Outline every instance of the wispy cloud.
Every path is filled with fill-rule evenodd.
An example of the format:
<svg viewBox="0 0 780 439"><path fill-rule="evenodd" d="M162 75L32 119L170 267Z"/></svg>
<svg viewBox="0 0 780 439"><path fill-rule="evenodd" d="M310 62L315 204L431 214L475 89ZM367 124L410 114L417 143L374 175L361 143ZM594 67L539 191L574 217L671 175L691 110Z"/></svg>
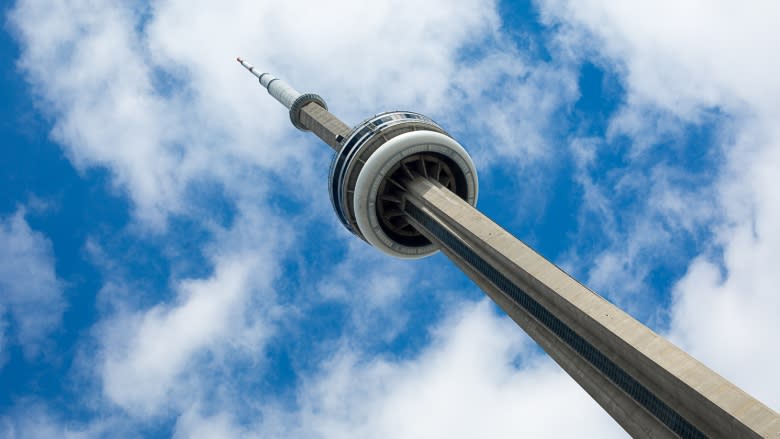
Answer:
<svg viewBox="0 0 780 439"><path fill-rule="evenodd" d="M411 438L428 436L464 438L486 435L497 438L524 436L538 437L576 435L607 437L623 437L609 418L581 389L571 385L567 376L552 366L549 359L541 359L533 352L531 341L519 334L514 323L506 318L497 318L491 306L484 300L479 303L461 304L450 310L449 317L432 330L432 343L419 356L405 360L366 356L347 347L339 351L319 373L303 378L294 409L266 407L264 419L254 425L241 427L230 421L229 410L210 416L188 416L179 426L184 437L193 434L205 421L222 431L247 433L253 431L261 436L304 438L356 437ZM557 415L561 410L579 415L563 420Z"/></svg>
<svg viewBox="0 0 780 439"><path fill-rule="evenodd" d="M668 148L667 140L658 137L659 132L679 129L681 123L699 127L714 116L719 128L708 144L693 143L698 160L667 163L671 171L691 175L690 166L697 166L713 152L719 159L702 170L710 176L699 183L672 179L644 179L651 197L644 207L628 215L643 218L632 228L624 229L603 257L627 267L646 263L646 258L637 258L637 252L662 253L676 246L671 243L703 225L708 227L696 243L695 260L674 290L669 334L693 354L770 405L777 407L780 390L770 366L780 359L778 344L773 341L780 329L770 310L780 309L780 297L775 293L779 278L771 263L780 251L776 224L780 221L778 191L774 189L775 172L780 166L780 133L775 126L780 114L780 86L774 78L780 75L780 61L771 55L780 41L780 37L773 24L780 10L775 2L757 2L737 5L729 2L656 2L648 5L594 1L572 2L554 0L542 2L549 19L564 24L575 46L600 53L622 70L628 95L622 113L612 121L612 134L623 133L644 149L655 148L646 154L658 154L659 146ZM607 207L607 215L620 216L621 205ZM645 274L628 269L628 275L642 280ZM607 266L595 268L610 271L609 280L616 273ZM655 218L646 229L647 218ZM747 358L752 366L744 367Z"/></svg>
<svg viewBox="0 0 780 439"><path fill-rule="evenodd" d="M66 305L63 296L64 283L56 276L55 261L50 242L47 237L31 228L25 218L25 210L21 207L12 216L0 217L0 367L4 362L5 352L8 346L13 345L21 346L28 357L35 357L47 348L49 335L58 328Z"/></svg>

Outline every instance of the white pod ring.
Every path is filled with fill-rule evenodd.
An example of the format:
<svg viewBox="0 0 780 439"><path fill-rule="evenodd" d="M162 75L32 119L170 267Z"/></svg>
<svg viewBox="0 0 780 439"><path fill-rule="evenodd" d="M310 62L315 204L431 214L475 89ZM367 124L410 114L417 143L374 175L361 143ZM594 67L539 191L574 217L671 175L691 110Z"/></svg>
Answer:
<svg viewBox="0 0 780 439"><path fill-rule="evenodd" d="M382 202L396 198L383 190L388 184L387 179L401 166L415 167L423 170L427 169L440 175L443 182L455 189L456 183L454 179L458 180L456 193L472 205L476 205L478 193L478 182L476 169L469 155L461 145L449 136L438 132L422 130L409 132L394 137L383 144L369 157L359 174L354 188L353 209L358 227L365 240L383 252L397 257L410 259L424 257L434 253L438 250L437 246L418 235L416 240L404 234L404 229L410 227L403 223L406 217L393 211L392 207L383 209Z"/></svg>

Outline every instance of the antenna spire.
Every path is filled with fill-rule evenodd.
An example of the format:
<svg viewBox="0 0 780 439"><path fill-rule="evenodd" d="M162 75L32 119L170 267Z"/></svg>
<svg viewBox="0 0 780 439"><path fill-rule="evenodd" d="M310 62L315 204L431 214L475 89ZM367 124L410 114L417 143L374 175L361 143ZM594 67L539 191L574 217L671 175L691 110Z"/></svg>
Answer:
<svg viewBox="0 0 780 439"><path fill-rule="evenodd" d="M300 113L302 108L310 103L315 103L327 111L327 106L324 100L318 95L311 93L302 94L284 81L275 77L269 73L259 73L254 66L250 64L240 57L235 59L259 80L260 84L266 89L270 95L287 108L290 112L290 117L291 121L295 127L304 131L309 131L300 120Z"/></svg>
<svg viewBox="0 0 780 439"><path fill-rule="evenodd" d="M283 104L286 108L291 109L292 105L302 94L284 81L279 79L268 73L259 73L254 66L250 64L240 57L235 59L245 68L257 78L262 86L267 89L269 93L278 101Z"/></svg>
<svg viewBox="0 0 780 439"><path fill-rule="evenodd" d="M243 59L241 57L237 57L236 60L251 73L257 77L259 78L264 74L260 74L256 72L254 66L248 63Z"/></svg>

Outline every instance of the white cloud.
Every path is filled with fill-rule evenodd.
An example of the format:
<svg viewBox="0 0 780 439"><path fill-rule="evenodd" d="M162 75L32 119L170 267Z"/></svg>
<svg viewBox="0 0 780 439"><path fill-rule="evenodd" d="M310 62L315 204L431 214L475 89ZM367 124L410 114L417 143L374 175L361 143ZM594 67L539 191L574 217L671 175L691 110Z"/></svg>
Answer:
<svg viewBox="0 0 780 439"><path fill-rule="evenodd" d="M581 229L573 242L564 265L573 272L583 272L580 276L589 287L605 295L623 309L652 326L663 325L667 319L666 310L658 308L658 299L648 280L658 268L689 263L684 253L686 243L700 236L706 236L702 229L723 218L717 210L713 187L707 185L713 177L699 175L666 158L659 158L652 150L640 153L626 164L606 165L601 154L608 155L615 146L600 138L575 138L569 146L576 164L574 179L581 187L583 201L578 214ZM660 148L651 142L649 148ZM600 237L594 240L592 234Z"/></svg>
<svg viewBox="0 0 780 439"><path fill-rule="evenodd" d="M569 378L546 362L536 363L540 359L529 352L532 345L519 335L515 324L505 318L496 319L486 301L477 306L471 306L458 313L436 330L432 344L419 358L404 363L374 359L364 360L347 355L337 358L329 368L326 378L316 383L304 395L303 421L304 431L299 437L468 437L566 436L589 431L602 437L605 426L608 431L612 422L583 391L572 385ZM562 420L555 415L561 411L588 415ZM513 366L515 360L526 361L521 372Z"/></svg>
<svg viewBox="0 0 780 439"><path fill-rule="evenodd" d="M277 306L272 284L279 272L279 260L274 255L286 248L290 241L284 237L289 228L262 217L255 210L241 212L234 228L219 232L217 242L207 254L214 273L204 278L174 280L172 300L159 303L147 309L137 309L123 304L125 298L106 298L118 310L96 327L95 334L100 345L101 363L97 367L105 397L131 414L144 417L160 415L170 409L183 410L195 403L210 386L220 387L210 374L224 362L230 363L230 356L252 358L254 362L262 358L265 343L272 334L280 312ZM103 294L112 294L113 289Z"/></svg>
<svg viewBox="0 0 780 439"><path fill-rule="evenodd" d="M348 325L346 331L352 332L355 339L365 337L371 341L391 342L409 323L408 310L404 310L402 306L405 298L416 293L415 282L422 281L421 277L425 277L424 272L420 270L420 261L392 260L356 238L349 245L347 255L332 271L319 282L315 289L321 296L322 301L344 304L350 312Z"/></svg>
<svg viewBox="0 0 780 439"><path fill-rule="evenodd" d="M780 280L775 261L780 257L780 194L776 189L776 170L780 168L780 131L775 130L775 137L764 144L743 164L744 156L735 159L721 182L721 203L731 220L720 228L715 236L722 247L722 253L704 254L693 263L675 290L671 335L703 361L714 365L720 373L738 383L746 390L774 408L780 408L780 385L777 381L777 369L773 366L780 362L780 348L776 342L780 329L777 312L780 308L780 297L777 293ZM749 145L738 146L733 153L741 154L746 149L756 149L753 137L739 139Z"/></svg>
<svg viewBox="0 0 780 439"><path fill-rule="evenodd" d="M105 335L106 360L103 366L104 390L109 399L133 412L154 413L170 394L177 378L190 367L189 363L198 352L211 348L227 339L235 328L231 328L230 324L241 318L241 307L248 292L247 277L254 264L250 261L225 261L217 264L215 275L209 279L183 281L177 286L177 302L172 305L158 305L137 315L127 316L111 321Z"/></svg>
<svg viewBox="0 0 780 439"><path fill-rule="evenodd" d="M137 436L125 421L114 416L105 416L87 423L80 423L65 419L44 405L25 400L19 402L8 411L0 415L0 437L11 439L48 439L53 437L67 439L81 439L109 437L132 437Z"/></svg>
<svg viewBox="0 0 780 439"><path fill-rule="evenodd" d="M54 257L50 241L41 233L31 229L24 217L25 213L23 209L19 209L12 216L0 217L0 361L4 352L4 344L20 344L27 356L35 356L45 347L47 336L59 326L65 306L62 282L56 277Z"/></svg>
<svg viewBox="0 0 780 439"><path fill-rule="evenodd" d="M424 20L418 3L411 9L399 4L392 14L383 14L380 5L349 1L341 5L298 2L278 3L236 2L216 8L195 6L190 2L162 2L150 7L148 16L122 2L20 2L11 15L25 49L20 63L42 100L44 109L56 117L53 138L62 143L75 165L81 169L97 165L111 168L116 184L130 195L141 218L160 227L167 213L186 211L183 195L192 181L214 181L225 185L231 195L264 181L251 170L274 170L293 179L299 167L312 167L306 147L281 147L289 130L282 107L262 94L261 90L232 60L239 50L259 66L279 69L278 73L303 89L313 86L324 93L338 85L340 97L330 100L348 117L363 117L383 102L439 102L449 82L454 51L496 18L478 2L464 2L453 8L428 4L429 17ZM323 65L346 63L345 55L362 61L349 64L354 81L344 82L341 68L321 69ZM457 25L444 28L444 21L459 17ZM350 32L333 32L340 28Z"/></svg>
<svg viewBox="0 0 780 439"><path fill-rule="evenodd" d="M447 126L467 133L474 143L467 145L480 167L508 165L510 172L526 175L538 172L539 159L555 160L555 153L561 149L551 141L557 136L558 112L577 99L576 73L565 60L558 60L547 63L536 60L531 61L529 55L499 36L494 50L489 49L477 63L461 65L450 94L451 102L457 103L458 109L450 115Z"/></svg>
<svg viewBox="0 0 780 439"><path fill-rule="evenodd" d="M564 23L570 35L580 35L578 47L597 52L617 64L624 74L628 97L624 113L633 115L615 119L612 130L636 136L638 143L657 120L653 115L661 112L691 123L700 123L703 115L716 109L728 121L713 147L725 158L716 176L712 198L719 222L712 228L715 246L703 245L705 251L697 257L675 289L669 334L690 352L771 406L780 408L780 389L773 366L780 361L780 346L776 341L780 326L772 311L780 308L780 297L776 293L780 276L772 264L780 255L780 235L776 226L780 221L780 197L776 187L776 170L780 168L780 133L775 126L780 114L780 60L773 55L780 42L776 24L780 6L772 1L746 3L689 1L664 1L642 4L594 0L573 2L552 0L543 3L548 19ZM667 195L667 205L657 204L648 207L651 213L671 211L678 215L698 215L697 204L684 209ZM675 224L677 231L691 225ZM624 239L635 239L630 233Z"/></svg>
<svg viewBox="0 0 780 439"><path fill-rule="evenodd" d="M8 439L21 439L25 438L34 439L45 439L54 437L58 437L68 439L84 439L98 436L99 431L87 431L70 428L54 419L40 407L24 407L25 411L17 410L13 417L7 416L0 417L0 435Z"/></svg>
<svg viewBox="0 0 780 439"><path fill-rule="evenodd" d="M684 2L666 0L638 5L626 3L616 4L599 0L578 1L551 0L543 2L546 12L571 25L580 27L590 38L584 39L582 44L617 61L623 66L632 99L653 103L666 110L689 119L695 119L698 111L720 106L730 111L744 110L752 114L778 110L777 96L780 92L780 87L774 79L780 67L780 60L766 55L773 52L780 41L774 22L780 11L780 5L771 1L757 1L746 4L738 4L724 0L716 1L691 0Z"/></svg>
<svg viewBox="0 0 780 439"><path fill-rule="evenodd" d="M129 6L125 3L81 1L20 2L10 15L24 48L20 64L40 98L43 110L55 117L54 138L63 145L73 163L82 171L95 165L110 168L115 185L131 197L138 215L148 225L163 227L167 213L187 212L186 189L194 182L205 181L224 186L230 198L248 196L247 187L261 193L269 188L268 173L295 184L315 166L321 167L325 149L308 137L291 136L285 111L269 98L232 59L240 53L260 68L270 70L305 91L314 90L325 96L334 112L352 124L376 111L404 107L455 120L476 119L475 129L494 138L481 147L518 157L520 151L541 151L551 112L574 94L572 78L548 66L533 66L497 31L500 23L491 1L431 2L421 3L408 0L388 2L262 2L234 1L215 8L182 1L159 2L146 8ZM458 49L487 41L491 55L458 61ZM493 102L487 111L475 111L487 102ZM504 87L494 90L499 78ZM324 196L314 198L324 205Z"/></svg>
<svg viewBox="0 0 780 439"><path fill-rule="evenodd" d="M222 412L212 415L204 415L198 412L197 407L185 412L177 421L175 429L174 438L206 439L215 438L227 438L250 437L247 431L236 424L230 413Z"/></svg>
<svg viewBox="0 0 780 439"><path fill-rule="evenodd" d="M222 431L241 431L245 437L342 438L496 437L623 437L624 433L595 402L548 359L540 359L529 340L519 333L515 324L506 318L496 316L487 301L476 304L463 304L432 332L433 341L419 356L404 360L365 357L347 347L326 364L321 373L306 378L300 387L297 407L292 411L265 407L263 421L239 427L224 414L197 417L179 425L182 431L191 432L193 423Z"/></svg>

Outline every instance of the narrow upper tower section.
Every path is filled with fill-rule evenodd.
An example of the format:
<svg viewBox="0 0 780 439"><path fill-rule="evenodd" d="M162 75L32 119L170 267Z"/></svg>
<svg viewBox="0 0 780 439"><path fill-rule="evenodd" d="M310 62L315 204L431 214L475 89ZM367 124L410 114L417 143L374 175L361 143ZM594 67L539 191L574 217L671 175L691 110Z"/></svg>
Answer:
<svg viewBox="0 0 780 439"><path fill-rule="evenodd" d="M350 128L327 110L324 100L316 94L302 94L283 81L267 73L260 73L241 58L237 58L238 62L258 78L260 83L278 101L290 110L290 118L294 126L305 131L312 131L336 151L330 169L328 185L332 203L338 218L347 229L383 252L400 258L420 258L436 252L439 246L421 234L403 213L405 184L416 176L422 176L436 181L473 206L477 201L478 185L476 169L467 151L439 125L429 118L418 113L406 111L394 111L377 114Z"/></svg>
<svg viewBox="0 0 780 439"><path fill-rule="evenodd" d="M301 110L309 104L313 103L327 111L327 104L319 95L311 93L301 93L284 81L268 73L260 73L250 64L245 61L241 58L237 57L237 61L251 73L258 78L260 83L269 93L272 96L289 110L290 118L293 125L297 128L303 131L312 131L302 121L302 117ZM324 140L330 144L329 140Z"/></svg>
<svg viewBox="0 0 780 439"><path fill-rule="evenodd" d="M258 73L252 65L245 62L242 58L238 57L237 61L259 79L260 84L278 101L283 104L286 108L291 109L296 100L304 95L296 90L284 81L277 78L267 73ZM327 108L325 103L321 98L317 101L323 107ZM292 121L295 125L295 120Z"/></svg>

